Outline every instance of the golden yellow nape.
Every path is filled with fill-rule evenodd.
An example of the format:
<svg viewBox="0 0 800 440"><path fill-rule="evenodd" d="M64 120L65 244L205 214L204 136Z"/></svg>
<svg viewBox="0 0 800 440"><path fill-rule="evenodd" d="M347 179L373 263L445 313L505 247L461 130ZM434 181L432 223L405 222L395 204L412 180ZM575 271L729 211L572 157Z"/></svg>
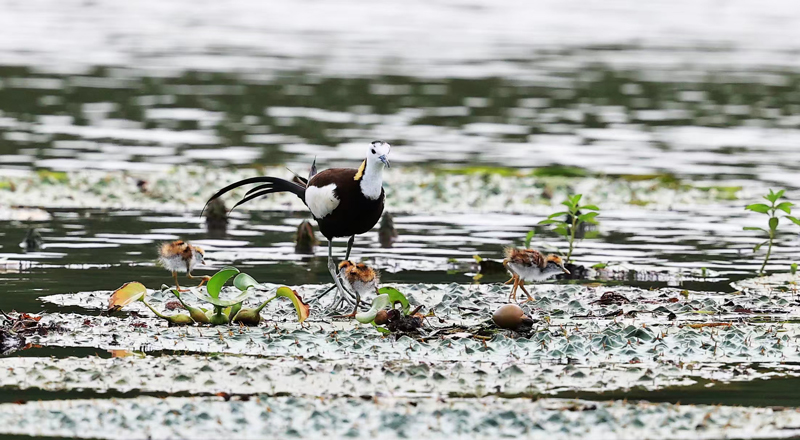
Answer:
<svg viewBox="0 0 800 440"><path fill-rule="evenodd" d="M367 162L368 161L364 160L358 169L358 170L354 177L354 180L357 181L361 179L365 170Z"/></svg>

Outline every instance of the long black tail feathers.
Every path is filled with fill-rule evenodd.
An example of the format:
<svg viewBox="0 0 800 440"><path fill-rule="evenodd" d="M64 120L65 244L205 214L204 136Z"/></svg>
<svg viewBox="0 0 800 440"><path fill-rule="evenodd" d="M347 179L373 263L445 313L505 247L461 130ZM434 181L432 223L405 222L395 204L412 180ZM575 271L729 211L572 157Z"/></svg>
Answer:
<svg viewBox="0 0 800 440"><path fill-rule="evenodd" d="M209 203L215 199L232 190L247 185L257 183L263 183L266 185L261 185L253 190L262 190L264 190L254 195L252 190L248 192L246 197L239 201L234 208L258 197L272 193L285 192L290 192L298 196L304 203L305 187L286 180L278 178L266 176L254 177L235 182L221 189L211 197L209 198L200 214L202 216Z"/></svg>

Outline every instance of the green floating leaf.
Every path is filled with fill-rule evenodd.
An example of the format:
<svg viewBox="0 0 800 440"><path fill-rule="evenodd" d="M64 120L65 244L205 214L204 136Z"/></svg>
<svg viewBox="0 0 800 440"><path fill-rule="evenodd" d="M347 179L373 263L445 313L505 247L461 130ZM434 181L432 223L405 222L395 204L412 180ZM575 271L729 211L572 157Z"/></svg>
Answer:
<svg viewBox="0 0 800 440"><path fill-rule="evenodd" d="M750 204L752 205L747 205L745 209L748 210L755 211L753 212L765 213L765 214L769 212L771 208L768 205L764 204Z"/></svg>
<svg viewBox="0 0 800 440"><path fill-rule="evenodd" d="M357 321L361 323L366 324L373 322L379 311L390 308L392 303L390 299L388 294L379 294L373 301L371 307L368 311L364 312L357 313L355 317Z"/></svg>
<svg viewBox="0 0 800 440"><path fill-rule="evenodd" d="M141 282L128 282L113 292L109 299L108 310L118 310L127 305L135 301L142 299L146 295L147 289Z"/></svg>
<svg viewBox="0 0 800 440"><path fill-rule="evenodd" d="M249 275L245 273L239 273L234 279L233 283L236 288L242 291L246 291L248 288L253 287L258 285L258 282L254 278Z"/></svg>
<svg viewBox="0 0 800 440"><path fill-rule="evenodd" d="M395 288L391 287L383 287L378 290L379 295L383 294L387 294L389 296L390 304L400 303L402 308L403 314L407 315L410 310L410 305L407 299L400 291Z"/></svg>
<svg viewBox="0 0 800 440"><path fill-rule="evenodd" d="M525 243L524 241L525 248L530 248L530 245L531 241L535 234L535 232L534 230L530 230L527 234L525 238Z"/></svg>
<svg viewBox="0 0 800 440"><path fill-rule="evenodd" d="M276 296L289 298L294 305L298 316L298 322L302 323L309 317L310 313L310 309L309 305L303 302L299 294L288 287L282 285L276 292Z"/></svg>
<svg viewBox="0 0 800 440"><path fill-rule="evenodd" d="M219 298L219 291L216 297L211 296L210 294L195 287L190 289L193 294L199 299L205 301L218 307L228 307L242 302L249 297L252 292L251 290L247 290L230 299L223 299Z"/></svg>
<svg viewBox="0 0 800 440"><path fill-rule="evenodd" d="M234 276L240 272L239 270L233 267L225 267L211 277L211 279L207 282L207 290L209 295L213 298L218 298L221 290L224 285L230 278Z"/></svg>

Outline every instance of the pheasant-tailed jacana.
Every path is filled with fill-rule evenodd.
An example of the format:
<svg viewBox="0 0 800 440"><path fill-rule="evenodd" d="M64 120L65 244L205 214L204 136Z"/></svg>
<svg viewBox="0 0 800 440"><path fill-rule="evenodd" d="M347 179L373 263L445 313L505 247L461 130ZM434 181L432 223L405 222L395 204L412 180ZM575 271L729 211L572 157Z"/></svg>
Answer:
<svg viewBox="0 0 800 440"><path fill-rule="evenodd" d="M194 276L191 273L198 263L205 264L203 249L180 240L169 243L163 243L159 248L159 263L168 270L172 272L176 287L180 291L185 291L188 289L181 289L178 282L177 272L186 272L189 279L199 278ZM197 287L201 286L211 278L208 276L202 276L201 282Z"/></svg>
<svg viewBox="0 0 800 440"><path fill-rule="evenodd" d="M516 300L516 291L519 286L527 296L529 301L533 299L530 293L524 288L524 281L542 281L550 278L560 273L565 273L569 274L569 272L564 266L563 260L558 255L544 255L538 251L533 249L525 249L507 248L505 251L506 257L503 262L504 266L508 269L513 278L506 283L515 282L508 300Z"/></svg>
<svg viewBox="0 0 800 440"><path fill-rule="evenodd" d="M332 241L338 237L349 237L345 260L349 259L355 236L369 231L379 220L384 208L384 191L382 185L382 173L385 166L390 166L387 157L391 148L390 144L382 141L373 141L367 149L366 158L358 169L335 168L316 173L314 167L305 186L275 177L264 176L245 179L224 187L211 197L207 203L236 188L251 184L262 184L249 190L243 198L233 208L256 198L279 192L290 192L299 197L308 208L319 226L320 231L328 241L328 268L341 296L352 304L352 299L345 292L337 272L337 266L332 255Z"/></svg>

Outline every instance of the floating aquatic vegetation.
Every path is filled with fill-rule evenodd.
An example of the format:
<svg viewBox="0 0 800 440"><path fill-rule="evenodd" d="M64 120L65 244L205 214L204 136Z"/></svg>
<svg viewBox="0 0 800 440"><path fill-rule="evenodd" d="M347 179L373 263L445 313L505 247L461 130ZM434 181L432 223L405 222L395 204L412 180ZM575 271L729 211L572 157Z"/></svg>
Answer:
<svg viewBox="0 0 800 440"><path fill-rule="evenodd" d="M768 216L768 229L757 227L743 227L744 230L760 231L766 233L768 238L767 240L756 245L753 249L754 254L764 245L768 245L762 266L759 270L759 274L763 274L772 252L773 244L778 231L780 217L776 214L778 210L785 212L784 217L800 227L800 219L790 215L794 204L787 201L777 203L783 196L785 190L780 190L775 194L771 188L768 195L762 197L769 202L769 205L761 203L748 205L745 209L755 212L764 214Z"/></svg>
<svg viewBox="0 0 800 440"><path fill-rule="evenodd" d="M608 177L563 178L525 175L491 175L445 174L418 168L388 170L386 190L393 212L423 212L427 214L447 212L503 212L544 214L550 205L566 199L576 191L608 208L630 206L632 194L637 194L638 200L654 208L719 201L716 193L689 187L665 187L656 180L627 181ZM13 185L14 191L0 189L0 205L29 206L55 208L111 208L161 211L202 209L209 194L207 189L262 174L289 177L286 170L278 167L259 170L245 169L223 169L190 165L183 165L165 172L136 171L134 178L129 172L88 170L66 172L64 180L55 183L43 182L37 175L3 177L3 182ZM292 197L277 194L241 207L246 210L295 210L303 206ZM138 183L143 180L148 182L149 191L143 192ZM173 190L177 187L183 188L179 193Z"/></svg>
<svg viewBox="0 0 800 440"><path fill-rule="evenodd" d="M233 267L225 267L210 278L204 290L198 287L188 289L197 298L213 306L213 311L186 303L180 291L164 285L161 290L171 292L178 300L182 308L186 309L190 314L164 315L146 302L147 288L139 282L130 282L113 292L108 301L107 313L111 314L138 300L159 317L177 325L183 325L195 323L217 325L224 325L233 322L249 325L258 325L261 321L260 311L270 302L279 297L285 297L291 300L297 312L298 321L302 323L310 315L310 307L305 304L297 293L285 286L277 288L275 296L265 300L258 308L242 308L242 304L251 294L258 283L255 279ZM233 284L238 293L228 298L219 296L223 292L229 292L233 289L223 289L223 285L233 277Z"/></svg>
<svg viewBox="0 0 800 440"><path fill-rule="evenodd" d="M800 412L791 409L753 408L724 406L680 405L665 403L594 402L570 399L459 399L410 399L385 396L377 399L340 398L325 399L289 397L262 397L235 399L225 394L219 397L192 398L176 397L140 397L129 399L53 401L0 405L0 433L59 436L118 438L186 438L271 436L280 438L300 436L311 428L316 435L327 437L384 438L468 437L473 438L517 437L550 439L591 438L764 438L788 436L799 434Z"/></svg>
<svg viewBox="0 0 800 440"><path fill-rule="evenodd" d="M419 312L423 306L419 306L413 310L410 309L410 305L406 297L397 289L393 287L382 287L373 301L369 311L357 313L355 317L358 322L365 324L373 324L381 333L408 333L413 332L421 328L425 319ZM398 304L402 307L399 310L394 307Z"/></svg>

